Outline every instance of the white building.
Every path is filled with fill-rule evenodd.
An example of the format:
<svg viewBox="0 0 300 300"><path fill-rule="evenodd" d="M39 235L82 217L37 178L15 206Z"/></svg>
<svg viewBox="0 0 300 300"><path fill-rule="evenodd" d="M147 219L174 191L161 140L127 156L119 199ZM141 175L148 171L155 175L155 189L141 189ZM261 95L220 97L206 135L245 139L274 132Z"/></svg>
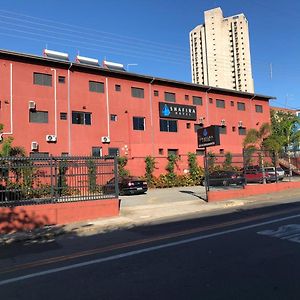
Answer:
<svg viewBox="0 0 300 300"><path fill-rule="evenodd" d="M248 23L246 17L242 14L224 18L221 8L215 8L204 13L204 24L196 26L190 33L190 52L191 58L192 80L195 83L253 93L254 89L251 66L251 62L249 38Z"/></svg>

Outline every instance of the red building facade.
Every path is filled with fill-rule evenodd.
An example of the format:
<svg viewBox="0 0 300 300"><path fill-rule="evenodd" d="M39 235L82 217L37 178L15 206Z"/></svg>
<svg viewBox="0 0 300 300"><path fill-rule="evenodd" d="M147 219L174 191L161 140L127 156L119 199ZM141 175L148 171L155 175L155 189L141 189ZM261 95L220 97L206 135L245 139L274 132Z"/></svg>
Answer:
<svg viewBox="0 0 300 300"><path fill-rule="evenodd" d="M184 159L180 162L179 173L187 168L185 158L189 152L203 153L197 147L197 137L196 130L201 126L220 125L221 145L209 149L216 153L241 153L242 143L248 128L259 128L261 124L270 120L269 96L259 95L146 76L89 65L6 51L0 51L0 123L4 124L3 137L12 136L14 140L14 145L23 146L28 153L46 155L115 155L127 156L129 160L128 167L133 175L141 175L145 173L144 158L149 154L157 159L158 166L157 173L162 173L169 153L176 153Z"/></svg>

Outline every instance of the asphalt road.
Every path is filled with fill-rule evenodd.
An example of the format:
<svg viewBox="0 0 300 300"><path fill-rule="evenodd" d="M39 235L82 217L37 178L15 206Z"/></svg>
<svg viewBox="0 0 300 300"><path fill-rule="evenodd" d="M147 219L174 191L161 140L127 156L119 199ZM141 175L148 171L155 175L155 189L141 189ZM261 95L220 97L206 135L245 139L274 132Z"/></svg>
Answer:
<svg viewBox="0 0 300 300"><path fill-rule="evenodd" d="M249 210L241 210L228 214L178 221L152 226L133 228L129 230L88 237L68 236L60 240L23 245L12 245L0 250L0 291L1 299L44 299L187 299L300 299L300 206L297 202L269 207L262 207Z"/></svg>

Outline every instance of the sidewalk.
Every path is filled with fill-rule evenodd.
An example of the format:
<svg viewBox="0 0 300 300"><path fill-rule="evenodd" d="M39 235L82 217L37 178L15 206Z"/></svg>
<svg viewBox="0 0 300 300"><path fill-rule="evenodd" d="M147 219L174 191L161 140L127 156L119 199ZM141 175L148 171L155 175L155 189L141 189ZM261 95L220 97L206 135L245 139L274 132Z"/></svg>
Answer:
<svg viewBox="0 0 300 300"><path fill-rule="evenodd" d="M241 199L237 199L208 203L201 198L205 195L203 187L196 187L186 187L158 190L149 190L145 195L127 196L121 196L121 203L120 214L118 217L98 219L85 222L74 223L62 226L51 226L34 230L30 232L18 232L5 235L0 235L0 244L7 244L18 241L31 240L52 239L56 236L64 234L74 234L80 236L84 236L107 232L120 229L126 229L143 225L149 225L158 222L164 222L176 218L187 218L192 216L210 213L218 213L225 209L240 207L251 203L262 204L275 204L300 201L300 190L291 190L278 193L248 197Z"/></svg>

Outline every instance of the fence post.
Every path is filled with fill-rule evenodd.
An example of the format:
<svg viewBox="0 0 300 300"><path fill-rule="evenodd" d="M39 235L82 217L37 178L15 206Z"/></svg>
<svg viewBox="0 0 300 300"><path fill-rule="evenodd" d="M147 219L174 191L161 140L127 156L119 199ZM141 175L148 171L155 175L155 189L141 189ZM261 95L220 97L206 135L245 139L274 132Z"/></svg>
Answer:
<svg viewBox="0 0 300 300"><path fill-rule="evenodd" d="M50 187L51 193L51 201L55 200L54 199L54 190L53 175L53 158L51 154L50 156L50 183L51 189Z"/></svg>
<svg viewBox="0 0 300 300"><path fill-rule="evenodd" d="M119 184L118 168L118 163L117 156L114 156L114 170L115 186L115 194L118 198L119 194L119 187L118 182Z"/></svg>
<svg viewBox="0 0 300 300"><path fill-rule="evenodd" d="M206 198L206 202L208 202L208 198L209 184L209 174L208 169L207 152L207 148L205 147L204 163L205 177L204 183L205 187Z"/></svg>

